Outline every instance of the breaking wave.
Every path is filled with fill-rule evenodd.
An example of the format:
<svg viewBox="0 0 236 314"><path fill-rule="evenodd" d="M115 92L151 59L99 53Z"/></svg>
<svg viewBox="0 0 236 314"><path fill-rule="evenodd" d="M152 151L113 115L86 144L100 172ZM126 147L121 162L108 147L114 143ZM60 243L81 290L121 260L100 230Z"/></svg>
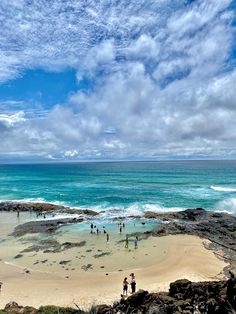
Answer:
<svg viewBox="0 0 236 314"><path fill-rule="evenodd" d="M215 207L216 212L217 211L226 212L235 216L236 216L236 198L230 198L226 199L217 203Z"/></svg>
<svg viewBox="0 0 236 314"><path fill-rule="evenodd" d="M236 187L229 187L215 186L211 186L210 188L215 191L222 192L236 192Z"/></svg>

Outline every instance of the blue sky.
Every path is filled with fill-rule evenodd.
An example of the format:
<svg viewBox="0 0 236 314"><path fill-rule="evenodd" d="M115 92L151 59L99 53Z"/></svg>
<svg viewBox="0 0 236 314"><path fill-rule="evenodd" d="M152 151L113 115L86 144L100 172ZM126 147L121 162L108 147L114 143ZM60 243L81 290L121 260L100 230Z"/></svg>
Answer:
<svg viewBox="0 0 236 314"><path fill-rule="evenodd" d="M126 0L118 1L98 1L54 0L50 1L2 0L0 4L0 24L2 31L0 37L0 161L34 161L148 159L236 158L236 78L235 1L227 0L205 0L197 1L171 0L149 1L139 0L132 2Z"/></svg>
<svg viewBox="0 0 236 314"><path fill-rule="evenodd" d="M42 103L45 107L49 109L58 103L65 103L70 95L76 92L78 88L78 85L76 79L76 71L72 69L73 70L66 70L62 72L47 72L41 69L35 69L33 70L27 70L23 73L21 77L14 79L5 82L0 85L0 102L5 102L11 100L27 102L33 102Z"/></svg>

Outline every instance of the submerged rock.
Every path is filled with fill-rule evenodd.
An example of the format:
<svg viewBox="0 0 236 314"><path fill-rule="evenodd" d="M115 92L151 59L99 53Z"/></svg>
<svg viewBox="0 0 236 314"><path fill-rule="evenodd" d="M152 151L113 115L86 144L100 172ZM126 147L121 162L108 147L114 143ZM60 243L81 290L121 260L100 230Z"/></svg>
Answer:
<svg viewBox="0 0 236 314"><path fill-rule="evenodd" d="M37 221L33 221L29 222L16 226L12 234L10 235L17 237L22 236L29 233L53 233L59 228L63 225L68 224L80 223L81 222L85 220L82 218L64 218L62 219L47 220Z"/></svg>

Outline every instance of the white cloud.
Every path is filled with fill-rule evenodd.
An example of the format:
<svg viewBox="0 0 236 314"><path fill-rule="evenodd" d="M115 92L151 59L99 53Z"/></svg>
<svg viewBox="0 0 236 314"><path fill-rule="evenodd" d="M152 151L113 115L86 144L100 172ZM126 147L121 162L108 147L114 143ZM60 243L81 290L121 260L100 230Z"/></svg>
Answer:
<svg viewBox="0 0 236 314"><path fill-rule="evenodd" d="M0 39L3 49L0 61L0 80L4 81L13 77L28 68L40 68L58 71L66 67L73 67L77 69L77 77L79 81L85 76L95 81L93 89L73 94L66 105L56 105L38 118L37 115L24 116L20 110L2 113L0 117L0 135L1 143L0 152L39 156L47 158L136 158L188 156L236 157L235 141L236 135L236 91L236 71L231 68L231 54L234 32L231 23L233 16L229 6L232 1L222 0L216 2L212 0L193 1L191 5L184 5L182 1L148 1L140 0L133 3L119 2L110 6L107 1L90 1L89 5L73 0L65 1L57 0L52 7L42 1L29 4L23 0L19 1L15 0L10 3L5 1L0 2L0 10L5 9L3 25L6 30Z"/></svg>
<svg viewBox="0 0 236 314"><path fill-rule="evenodd" d="M18 123L21 122L25 121L24 114L24 112L20 111L14 114L0 114L0 125L1 123L3 124L10 127L13 126Z"/></svg>

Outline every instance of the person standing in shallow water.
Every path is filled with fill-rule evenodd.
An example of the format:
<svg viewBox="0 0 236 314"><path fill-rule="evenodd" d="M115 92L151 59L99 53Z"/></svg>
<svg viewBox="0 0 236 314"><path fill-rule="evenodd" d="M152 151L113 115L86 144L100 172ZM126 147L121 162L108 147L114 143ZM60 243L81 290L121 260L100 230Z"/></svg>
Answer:
<svg viewBox="0 0 236 314"><path fill-rule="evenodd" d="M128 236L126 236L125 243L125 248L128 248L129 240L128 241Z"/></svg>
<svg viewBox="0 0 236 314"><path fill-rule="evenodd" d="M136 292L136 279L134 273L131 273L130 275L131 279L130 282L131 288L131 292L132 294Z"/></svg>
<svg viewBox="0 0 236 314"><path fill-rule="evenodd" d="M129 284L127 280L127 277L125 277L123 281L123 296L127 296L128 288L128 284Z"/></svg>

